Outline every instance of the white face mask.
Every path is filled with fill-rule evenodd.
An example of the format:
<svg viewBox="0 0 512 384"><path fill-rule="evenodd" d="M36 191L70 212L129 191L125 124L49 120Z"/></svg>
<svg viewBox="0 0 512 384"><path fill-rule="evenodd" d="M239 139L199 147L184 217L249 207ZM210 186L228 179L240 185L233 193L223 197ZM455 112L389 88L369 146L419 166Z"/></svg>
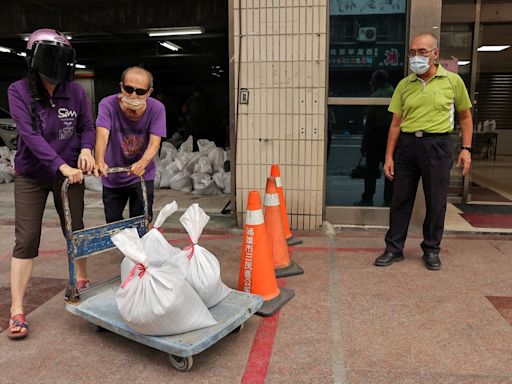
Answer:
<svg viewBox="0 0 512 384"><path fill-rule="evenodd" d="M138 110L145 107L146 105L146 98L142 99L131 98L127 96L123 95L121 99L121 101L125 107L126 108L132 110Z"/></svg>
<svg viewBox="0 0 512 384"><path fill-rule="evenodd" d="M429 62L429 57L421 56L415 56L409 58L410 69L415 73L420 75L426 73L430 67Z"/></svg>

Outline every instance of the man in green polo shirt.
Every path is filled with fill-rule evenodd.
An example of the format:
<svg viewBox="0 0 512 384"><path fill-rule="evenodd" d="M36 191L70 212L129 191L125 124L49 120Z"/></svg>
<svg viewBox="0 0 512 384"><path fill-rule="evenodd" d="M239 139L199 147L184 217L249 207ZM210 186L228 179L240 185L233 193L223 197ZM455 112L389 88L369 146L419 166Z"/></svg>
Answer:
<svg viewBox="0 0 512 384"><path fill-rule="evenodd" d="M458 113L462 134L462 145L457 162L457 167L462 166L462 175L466 175L469 170L471 162L472 118L470 109L471 103L465 86L460 76L445 69L437 62L439 58L438 42L435 36L426 33L416 36L413 40L408 54L410 67L413 73L400 81L394 93L388 110L393 113L387 144L384 172L387 178L394 181L393 195L391 204L389 229L385 237L386 245L385 252L375 260L375 266L387 266L404 259L403 250L420 176L423 184L426 204L426 212L423 227L424 240L421 244L425 266L432 270L439 270L441 266L439 255L444 226L450 171L453 165L451 132L454 125L454 113Z"/></svg>

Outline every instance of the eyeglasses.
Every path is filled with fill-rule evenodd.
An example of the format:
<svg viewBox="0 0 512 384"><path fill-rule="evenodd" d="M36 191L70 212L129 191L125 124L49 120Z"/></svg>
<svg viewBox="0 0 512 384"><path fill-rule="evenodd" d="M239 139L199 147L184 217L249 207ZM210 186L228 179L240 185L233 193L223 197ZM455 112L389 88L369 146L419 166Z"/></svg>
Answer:
<svg viewBox="0 0 512 384"><path fill-rule="evenodd" d="M123 84L122 85L122 86L125 92L129 94L131 94L135 91L136 95L141 96L145 95L149 90L150 89L135 88L131 86Z"/></svg>
<svg viewBox="0 0 512 384"><path fill-rule="evenodd" d="M412 50L412 49L408 51L408 57L413 57L417 55L420 56L424 56L424 57L428 56L428 52L429 53L437 49L438 48L434 48L430 50L422 49L417 50Z"/></svg>

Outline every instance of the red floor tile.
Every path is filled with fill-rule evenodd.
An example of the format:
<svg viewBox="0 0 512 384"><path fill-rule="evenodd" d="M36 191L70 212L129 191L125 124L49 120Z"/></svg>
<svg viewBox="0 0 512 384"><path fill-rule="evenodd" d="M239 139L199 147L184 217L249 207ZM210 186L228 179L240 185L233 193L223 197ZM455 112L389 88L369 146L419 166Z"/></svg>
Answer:
<svg viewBox="0 0 512 384"><path fill-rule="evenodd" d="M512 214L495 214L473 213L465 213L460 215L474 227L485 228L512 228Z"/></svg>
<svg viewBox="0 0 512 384"><path fill-rule="evenodd" d="M496 309L511 326L512 324L512 297L487 296L487 298Z"/></svg>

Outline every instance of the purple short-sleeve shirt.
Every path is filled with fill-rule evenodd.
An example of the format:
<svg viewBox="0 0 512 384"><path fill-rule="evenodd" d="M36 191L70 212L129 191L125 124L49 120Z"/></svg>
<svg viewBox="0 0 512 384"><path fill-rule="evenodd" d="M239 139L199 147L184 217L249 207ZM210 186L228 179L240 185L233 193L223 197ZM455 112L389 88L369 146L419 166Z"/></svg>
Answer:
<svg viewBox="0 0 512 384"><path fill-rule="evenodd" d="M139 120L130 120L122 110L119 104L118 94L114 94L101 100L96 121L96 126L110 130L109 139L105 154L105 162L110 167L127 167L141 159L148 146L150 134L161 137L166 137L166 123L165 108L161 102L153 98L148 98L146 109ZM115 173L102 178L103 185L110 188L120 187L136 183L140 180L137 176L124 173ZM144 175L144 180L154 180L156 169L155 162L153 159L146 168Z"/></svg>

